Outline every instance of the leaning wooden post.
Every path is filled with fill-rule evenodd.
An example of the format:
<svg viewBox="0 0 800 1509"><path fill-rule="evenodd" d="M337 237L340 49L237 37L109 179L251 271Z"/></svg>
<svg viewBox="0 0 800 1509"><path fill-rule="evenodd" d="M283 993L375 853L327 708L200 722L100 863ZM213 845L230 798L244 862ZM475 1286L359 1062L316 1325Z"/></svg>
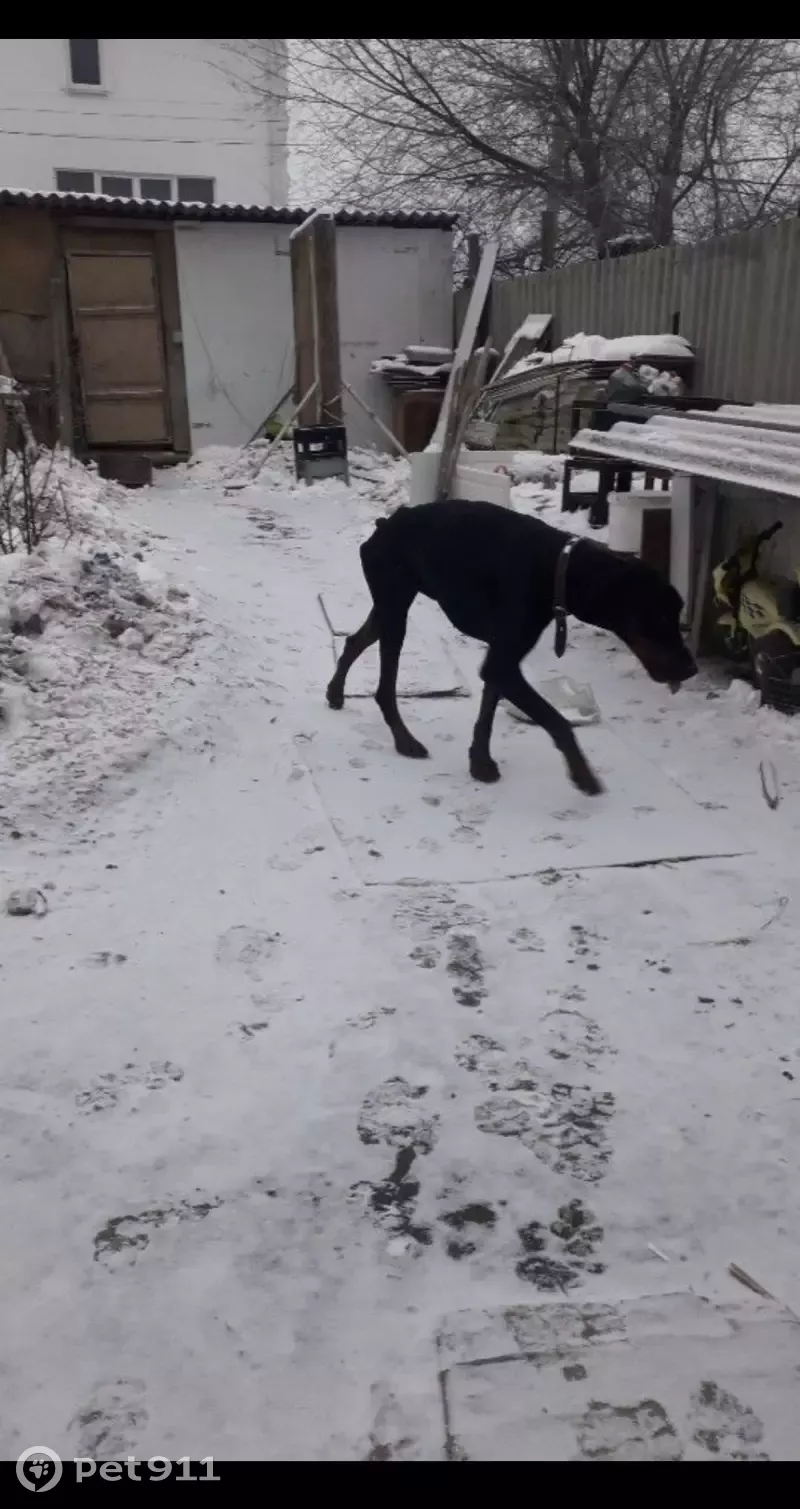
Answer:
<svg viewBox="0 0 800 1509"><path fill-rule="evenodd" d="M298 416L300 425L342 424L340 350L335 221L332 215L315 212L293 232L290 241L295 349L295 403L299 404L315 384L313 397L304 404Z"/></svg>

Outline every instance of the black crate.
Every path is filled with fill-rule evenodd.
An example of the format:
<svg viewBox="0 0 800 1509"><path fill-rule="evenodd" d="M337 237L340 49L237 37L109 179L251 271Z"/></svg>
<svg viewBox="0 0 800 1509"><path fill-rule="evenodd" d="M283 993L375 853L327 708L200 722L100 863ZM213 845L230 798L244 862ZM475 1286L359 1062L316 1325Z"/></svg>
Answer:
<svg viewBox="0 0 800 1509"><path fill-rule="evenodd" d="M779 677L762 675L759 679L759 687L762 705L767 706L787 715L795 715L800 713L800 685Z"/></svg>
<svg viewBox="0 0 800 1509"><path fill-rule="evenodd" d="M293 437L296 477L307 482L330 476L342 478L345 482L349 482L346 429L343 425L295 427Z"/></svg>

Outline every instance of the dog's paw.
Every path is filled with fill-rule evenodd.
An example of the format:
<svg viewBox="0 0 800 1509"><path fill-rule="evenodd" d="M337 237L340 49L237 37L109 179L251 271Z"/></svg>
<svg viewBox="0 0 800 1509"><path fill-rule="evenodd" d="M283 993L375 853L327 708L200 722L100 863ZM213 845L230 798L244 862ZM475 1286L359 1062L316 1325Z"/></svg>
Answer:
<svg viewBox="0 0 800 1509"><path fill-rule="evenodd" d="M597 796L604 793L605 787L589 765L584 763L570 767L570 777L574 785L583 793L590 796Z"/></svg>
<svg viewBox="0 0 800 1509"><path fill-rule="evenodd" d="M329 685L326 691L326 698L328 706L332 709L337 710L341 710L344 705L344 691L339 685L332 681Z"/></svg>
<svg viewBox="0 0 800 1509"><path fill-rule="evenodd" d="M490 757L477 757L470 754L470 773L473 779L486 783L494 783L500 780L501 774L496 762Z"/></svg>
<svg viewBox="0 0 800 1509"><path fill-rule="evenodd" d="M429 752L423 744L407 731L403 733L395 737L395 743L396 751L402 756L415 759L429 758Z"/></svg>

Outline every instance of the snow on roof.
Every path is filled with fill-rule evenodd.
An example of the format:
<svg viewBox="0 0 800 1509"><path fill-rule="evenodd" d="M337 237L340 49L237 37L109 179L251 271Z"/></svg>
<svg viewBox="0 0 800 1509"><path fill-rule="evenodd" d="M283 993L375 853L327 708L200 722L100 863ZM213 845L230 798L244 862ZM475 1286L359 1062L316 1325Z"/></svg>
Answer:
<svg viewBox="0 0 800 1509"><path fill-rule="evenodd" d="M739 437L728 426L704 426L695 421L676 417L666 425L660 415L644 424L621 422L605 433L584 428L570 442L570 450L577 454L593 454L695 476L724 481L786 496L800 497L800 436L793 446L769 431L756 434L746 432Z"/></svg>
<svg viewBox="0 0 800 1509"><path fill-rule="evenodd" d="M748 406L744 405L724 404L715 413L715 419L720 423L762 427L774 430L800 430L800 406L759 403ZM689 411L693 414L697 411Z"/></svg>
<svg viewBox="0 0 800 1509"><path fill-rule="evenodd" d="M62 191L41 192L24 189L2 188L0 192L0 206L59 209L71 213L112 214L119 217L150 219L220 221L281 224L299 226L314 212L302 209L227 202L214 204L198 202L116 197L92 193L73 193ZM457 216L438 212L377 212L343 209L333 214L337 224L343 226L371 226L402 229L452 229L457 222Z"/></svg>
<svg viewBox="0 0 800 1509"><path fill-rule="evenodd" d="M645 428L658 431L669 429L685 434L685 420L691 420L692 434L718 440L723 433L726 448L744 444L751 450L778 446L784 448L800 449L800 436L792 428L778 429L760 426L756 422L739 424L725 421L720 425L715 412L690 410L688 414L672 411L653 415Z"/></svg>

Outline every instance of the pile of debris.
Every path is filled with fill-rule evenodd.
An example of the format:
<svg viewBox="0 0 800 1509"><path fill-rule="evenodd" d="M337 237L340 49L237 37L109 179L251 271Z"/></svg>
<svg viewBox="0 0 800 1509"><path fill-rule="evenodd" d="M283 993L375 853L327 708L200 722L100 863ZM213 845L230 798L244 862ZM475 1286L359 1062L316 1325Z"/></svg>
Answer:
<svg viewBox="0 0 800 1509"><path fill-rule="evenodd" d="M652 396L680 396L690 384L695 354L685 338L669 334L646 334L612 339L580 333L564 341L554 352L540 349L549 336L552 322L549 316L530 315L509 342L493 378L483 392L468 442L476 446L503 449L545 449L557 454L565 450L575 429L575 416L582 408L603 403L608 380L621 363L636 361L642 383Z"/></svg>
<svg viewBox="0 0 800 1509"><path fill-rule="evenodd" d="M660 366L670 370L690 370L694 359L692 347L683 337L671 334L643 334L610 339L581 332L565 340L554 352L538 350L518 357L503 374L508 378L544 368L578 364L613 368L628 360L658 360ZM508 346L516 346L527 326L527 321L514 336Z"/></svg>

